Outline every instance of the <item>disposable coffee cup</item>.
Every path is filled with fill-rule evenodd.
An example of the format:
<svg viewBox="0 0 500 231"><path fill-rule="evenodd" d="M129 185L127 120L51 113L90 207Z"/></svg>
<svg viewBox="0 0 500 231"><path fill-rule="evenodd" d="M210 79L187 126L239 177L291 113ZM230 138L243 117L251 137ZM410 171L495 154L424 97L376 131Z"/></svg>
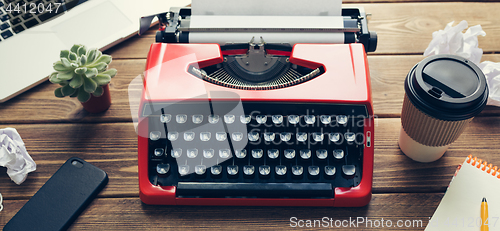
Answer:
<svg viewBox="0 0 500 231"><path fill-rule="evenodd" d="M431 162L441 158L451 144L459 137L473 117L480 113L485 106L488 98L488 90L486 80L481 70L472 62L464 58L453 55L434 55L423 60L412 68L405 79L405 93L401 116L402 125L399 138L399 146L403 153L415 161L424 162Z"/></svg>

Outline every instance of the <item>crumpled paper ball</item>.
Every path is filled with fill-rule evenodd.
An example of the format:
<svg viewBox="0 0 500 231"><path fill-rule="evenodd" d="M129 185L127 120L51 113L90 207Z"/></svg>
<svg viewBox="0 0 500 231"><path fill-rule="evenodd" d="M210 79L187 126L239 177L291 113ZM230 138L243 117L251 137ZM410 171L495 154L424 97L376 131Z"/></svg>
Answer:
<svg viewBox="0 0 500 231"><path fill-rule="evenodd" d="M481 63L478 66L483 72L487 80L487 82L489 90L489 96L488 100L487 105L500 106L500 63L497 63L489 61L485 61Z"/></svg>
<svg viewBox="0 0 500 231"><path fill-rule="evenodd" d="M36 170L36 164L26 150L25 145L16 129L12 128L6 128L4 129L0 129L0 166L7 167L7 173L13 182L14 181L18 185L24 182L27 176L27 174Z"/></svg>
<svg viewBox="0 0 500 231"><path fill-rule="evenodd" d="M489 91L489 98L487 104L488 105L500 106L500 63L496 63L487 61L480 63L483 52L483 50L478 47L478 35L485 36L487 35L482 29L481 25L472 26L467 30L468 25L467 21L463 20L457 25L453 27L454 21L447 24L444 30L435 31L432 35L433 38L429 45L425 51L423 56L428 56L440 54L448 54L457 55L470 60L478 66L483 72L487 80ZM463 32L466 28L467 29L464 34Z"/></svg>

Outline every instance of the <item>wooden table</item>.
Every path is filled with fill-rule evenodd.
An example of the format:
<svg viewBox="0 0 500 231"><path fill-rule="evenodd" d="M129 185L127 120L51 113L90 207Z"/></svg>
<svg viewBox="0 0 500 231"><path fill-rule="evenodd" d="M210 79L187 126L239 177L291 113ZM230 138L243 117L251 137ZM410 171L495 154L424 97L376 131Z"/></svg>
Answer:
<svg viewBox="0 0 500 231"><path fill-rule="evenodd" d="M432 38L432 32L444 28L448 22L467 20L470 26L481 24L488 36L479 38L479 46L485 51L482 60L500 62L500 31L499 2L464 2L359 0L345 5L361 5L372 15L369 19L369 30L377 32L379 37L377 51L368 55L371 76L374 110L377 117L375 131L375 156L372 199L368 206L357 208L247 207L152 206L141 203L138 194L137 159L137 136L132 125L127 92L128 85L132 79L142 74L150 44L154 41L154 28L142 37L136 36L106 52L114 57L111 67L116 68L119 74L111 81L112 106L106 113L94 115L88 114L76 100L68 98L61 99L54 97L53 92L57 86L46 82L6 103L0 105L0 128L13 127L17 129L25 142L29 153L37 163L37 170L29 175L26 181L19 186L11 182L5 171L0 170L0 191L4 197L4 209L0 214L0 228L5 224L69 157L78 156L106 171L110 178L108 185L74 223L70 229L125 230L195 228L260 229L290 228L290 218L310 220L326 217L341 220L363 217L373 220L391 220L395 226L398 220L421 220L424 227L439 203L456 167L470 154L500 165L500 109L488 106L472 123L441 159L432 163L418 163L409 159L399 150L397 142L400 126L400 114L404 92L403 80L412 66L424 58L422 54ZM423 227L381 228L381 230L400 229L423 230ZM361 226L348 229L371 229Z"/></svg>

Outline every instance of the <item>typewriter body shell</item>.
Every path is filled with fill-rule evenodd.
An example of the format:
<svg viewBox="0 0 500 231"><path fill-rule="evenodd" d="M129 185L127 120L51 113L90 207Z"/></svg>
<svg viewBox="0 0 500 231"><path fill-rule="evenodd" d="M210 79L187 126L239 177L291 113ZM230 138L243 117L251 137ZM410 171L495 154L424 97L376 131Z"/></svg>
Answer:
<svg viewBox="0 0 500 231"><path fill-rule="evenodd" d="M319 206L342 207L357 207L367 205L371 198L373 163L374 121L369 72L365 46L361 43L333 44L313 44L299 43L292 46L291 51L267 51L275 54L288 56L288 63L312 69L320 68L323 72L318 76L300 83L274 89L260 90L231 88L204 80L190 71L193 66L200 69L224 63L226 55L242 51L221 50L221 45L216 43L200 43L158 42L152 44L149 52L143 82L144 86L139 113L138 138L138 161L140 198L146 204L169 205L210 205L233 206ZM332 197L297 197L289 196L268 198L260 196L186 196L178 195L178 185L154 184L151 175L151 121L159 118L152 115L155 110L153 105L174 104L178 102L200 102L198 101L219 102L239 101L243 103L282 105L307 104L330 105L359 105L364 109L363 127L360 131L364 135L358 165L362 174L357 185L350 187L332 187ZM227 92L230 94L215 94L218 92ZM258 176L254 176L253 182L258 180ZM177 171L173 167L169 171ZM336 177L342 177L340 173Z"/></svg>

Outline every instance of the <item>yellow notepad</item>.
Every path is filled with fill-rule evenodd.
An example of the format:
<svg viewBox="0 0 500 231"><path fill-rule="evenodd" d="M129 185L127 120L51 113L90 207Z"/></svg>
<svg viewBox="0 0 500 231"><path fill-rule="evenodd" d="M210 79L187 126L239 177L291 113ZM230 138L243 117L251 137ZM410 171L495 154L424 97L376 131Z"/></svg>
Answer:
<svg viewBox="0 0 500 231"><path fill-rule="evenodd" d="M467 230L476 231L480 230L481 219L480 214L481 202L484 196L487 199L489 211L488 223L490 231L500 230L500 172L497 167L482 161L470 155L464 162L456 175L452 180L442 200L427 226L425 230L430 231L437 230L441 231L448 230Z"/></svg>

